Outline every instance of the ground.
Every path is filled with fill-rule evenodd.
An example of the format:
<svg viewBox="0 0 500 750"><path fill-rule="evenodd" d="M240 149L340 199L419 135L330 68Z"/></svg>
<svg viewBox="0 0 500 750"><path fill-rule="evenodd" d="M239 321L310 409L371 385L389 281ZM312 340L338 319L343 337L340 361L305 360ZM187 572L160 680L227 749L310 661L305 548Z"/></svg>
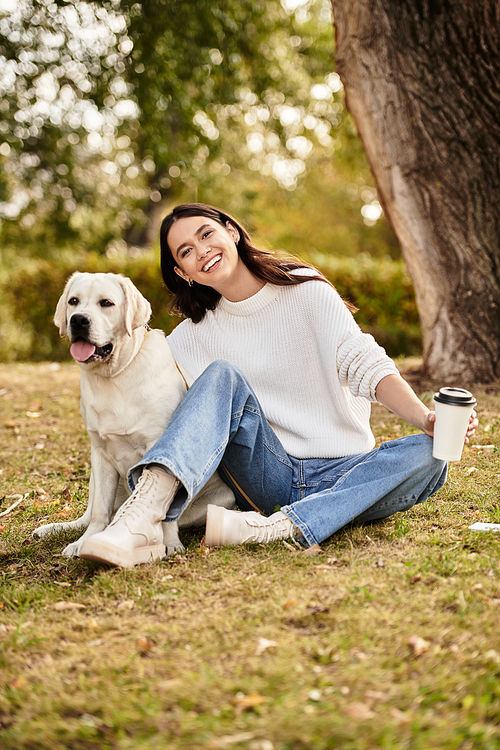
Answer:
<svg viewBox="0 0 500 750"><path fill-rule="evenodd" d="M426 504L379 524L347 527L307 555L288 542L209 551L203 545L203 530L182 532L187 554L126 571L61 557L61 550L73 536L66 534L38 542L30 532L43 522L75 518L86 506L89 469L89 443L79 415L79 369L73 364L0 364L0 562L0 747L8 749L170 748L246 748L250 750L399 749L500 748L500 537L468 530L476 520L500 522L499 497L500 389L465 383L477 396L480 430L460 461L452 465L447 485ZM374 405L372 423L377 442L405 434L412 429L382 407ZM425 401L438 386L424 378L419 359L400 362L405 377Z"/></svg>

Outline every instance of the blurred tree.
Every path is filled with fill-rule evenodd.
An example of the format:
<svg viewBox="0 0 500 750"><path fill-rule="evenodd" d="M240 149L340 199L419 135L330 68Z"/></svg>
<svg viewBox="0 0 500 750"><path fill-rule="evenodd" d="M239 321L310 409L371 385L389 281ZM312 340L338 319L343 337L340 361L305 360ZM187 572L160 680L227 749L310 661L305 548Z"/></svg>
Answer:
<svg viewBox="0 0 500 750"><path fill-rule="evenodd" d="M187 0L145 0L141 3L113 0L98 3L87 0L4 0L0 4L0 134L4 141L0 146L0 211L3 241L24 239L27 229L37 249L65 244L82 245L103 251L144 245L156 238L155 215L165 210L163 202L227 195L233 211L246 214L256 197L249 185L258 183L268 205L277 185L285 196L294 191L309 171L330 178L332 159L337 173L344 172L343 203L356 210L356 224L365 234L382 214L365 160L344 110L342 86L336 73L332 72L333 32L328 0L228 0L191 2ZM279 200L287 211L286 197Z"/></svg>
<svg viewBox="0 0 500 750"><path fill-rule="evenodd" d="M423 331L424 359L429 374L447 384L463 381L488 382L500 378L500 106L500 14L498 0L457 1L405 0L332 0L336 32L337 69L345 87L347 106L353 116L375 176L382 203L401 245L416 291Z"/></svg>

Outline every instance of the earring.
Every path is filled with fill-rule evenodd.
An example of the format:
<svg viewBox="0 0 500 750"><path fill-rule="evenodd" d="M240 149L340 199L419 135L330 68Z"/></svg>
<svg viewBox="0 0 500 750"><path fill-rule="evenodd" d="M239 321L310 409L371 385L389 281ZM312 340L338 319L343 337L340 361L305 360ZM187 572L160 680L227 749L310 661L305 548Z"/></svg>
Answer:
<svg viewBox="0 0 500 750"><path fill-rule="evenodd" d="M189 279L188 283L189 287L192 287L193 283L193 280L191 279Z"/></svg>

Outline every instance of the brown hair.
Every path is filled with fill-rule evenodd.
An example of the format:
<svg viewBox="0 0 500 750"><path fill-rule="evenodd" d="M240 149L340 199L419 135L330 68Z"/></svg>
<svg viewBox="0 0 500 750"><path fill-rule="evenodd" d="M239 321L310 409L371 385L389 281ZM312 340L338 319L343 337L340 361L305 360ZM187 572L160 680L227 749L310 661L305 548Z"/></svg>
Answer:
<svg viewBox="0 0 500 750"><path fill-rule="evenodd" d="M200 216L209 218L226 228L228 221L239 231L239 239L236 245L238 254L249 271L260 280L279 286L293 286L315 279L331 284L318 270L294 257L277 257L270 252L261 250L255 247L245 229L231 216L217 208L200 203L178 205L163 220L160 231L161 265L162 276L167 287L174 295L171 305L171 309L189 318L196 324L202 320L207 310L214 310L221 296L215 289L194 282L192 287L175 272L176 264L168 243L168 234L173 224L182 218ZM290 272L300 268L310 269L315 273L311 275L295 275ZM351 313L357 309L345 302Z"/></svg>

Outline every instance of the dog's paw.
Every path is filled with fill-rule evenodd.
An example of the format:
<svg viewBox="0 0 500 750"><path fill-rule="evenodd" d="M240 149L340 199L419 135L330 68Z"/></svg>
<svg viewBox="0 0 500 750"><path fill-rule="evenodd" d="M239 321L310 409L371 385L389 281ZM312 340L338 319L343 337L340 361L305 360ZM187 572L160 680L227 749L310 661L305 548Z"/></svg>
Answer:
<svg viewBox="0 0 500 750"><path fill-rule="evenodd" d="M69 557L78 557L80 549L82 543L79 539L78 541L71 543L66 546L62 552L62 555Z"/></svg>
<svg viewBox="0 0 500 750"><path fill-rule="evenodd" d="M166 556L169 556L175 554L180 554L185 552L186 551L184 545L179 541L176 543L167 545L166 548Z"/></svg>
<svg viewBox="0 0 500 750"><path fill-rule="evenodd" d="M36 528L32 533L32 537L36 539L41 539L59 531L62 524L54 523L50 524L46 524Z"/></svg>

